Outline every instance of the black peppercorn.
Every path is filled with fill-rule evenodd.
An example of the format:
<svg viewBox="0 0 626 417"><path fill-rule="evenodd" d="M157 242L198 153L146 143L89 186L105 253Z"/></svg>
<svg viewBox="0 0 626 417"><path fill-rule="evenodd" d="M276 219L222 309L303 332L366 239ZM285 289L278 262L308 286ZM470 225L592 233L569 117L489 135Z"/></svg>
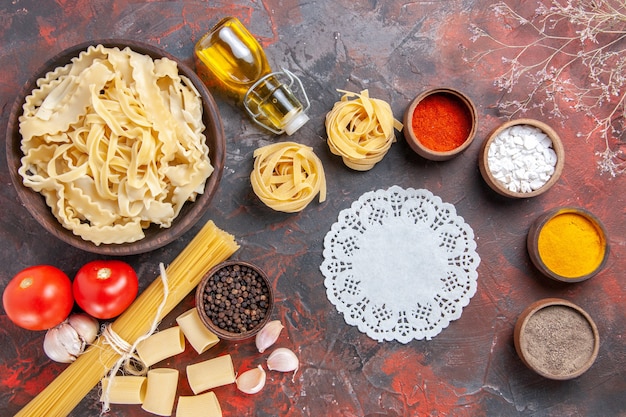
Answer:
<svg viewBox="0 0 626 417"><path fill-rule="evenodd" d="M209 278L204 289L203 298L205 302L204 310L209 319L219 328L232 333L243 333L256 327L262 322L268 312L269 304L265 300L269 300L269 289L261 276L254 269L238 265L226 265Z"/></svg>

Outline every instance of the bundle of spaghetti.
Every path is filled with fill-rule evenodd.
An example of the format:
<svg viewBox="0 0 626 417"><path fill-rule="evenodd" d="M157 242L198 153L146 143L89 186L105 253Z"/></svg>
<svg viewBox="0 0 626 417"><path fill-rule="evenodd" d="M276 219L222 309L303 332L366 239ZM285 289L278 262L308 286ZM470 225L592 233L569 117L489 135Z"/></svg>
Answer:
<svg viewBox="0 0 626 417"><path fill-rule="evenodd" d="M100 336L89 349L82 354L15 416L67 416L73 409L107 373L122 356ZM166 272L169 291L165 305L157 319L160 321L196 287L203 276L214 266L230 257L239 247L233 236L220 229L210 220L167 268ZM150 329L164 297L164 281L158 278L149 285L127 310L110 325L117 335L130 344L146 334Z"/></svg>
<svg viewBox="0 0 626 417"><path fill-rule="evenodd" d="M394 129L402 130L402 124L394 118L390 105L385 101L369 97L368 90L364 90L359 94L346 91L337 90L344 93L340 101L335 103L331 111L326 114L325 124L328 138L327 142L330 150L333 154L341 156L346 166L357 171L365 171L370 169L385 156L395 139ZM352 100L348 99L357 96Z"/></svg>

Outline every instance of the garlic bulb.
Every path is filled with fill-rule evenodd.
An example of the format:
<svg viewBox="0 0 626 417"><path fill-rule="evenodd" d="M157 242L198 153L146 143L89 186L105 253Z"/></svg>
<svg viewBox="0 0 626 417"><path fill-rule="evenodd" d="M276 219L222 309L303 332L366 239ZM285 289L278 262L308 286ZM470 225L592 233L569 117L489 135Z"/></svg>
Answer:
<svg viewBox="0 0 626 417"><path fill-rule="evenodd" d="M255 394L259 392L264 386L266 381L266 372L260 364L257 368L249 370L243 373L236 378L236 384L238 389L243 392L247 394Z"/></svg>
<svg viewBox="0 0 626 417"><path fill-rule="evenodd" d="M49 358L57 362L66 363L73 362L84 350L87 344L92 343L97 336L98 330L98 320L84 314L74 314L57 326L48 330L45 336L43 346L44 351Z"/></svg>
<svg viewBox="0 0 626 417"><path fill-rule="evenodd" d="M263 353L266 349L272 346L277 340L281 332L284 327L279 320L275 320L267 323L257 334L255 338L255 342L259 353Z"/></svg>
<svg viewBox="0 0 626 417"><path fill-rule="evenodd" d="M270 355L267 360L267 365L269 370L274 370L282 372L287 372L296 371L299 366L299 361L297 357L294 352L287 348L276 348Z"/></svg>

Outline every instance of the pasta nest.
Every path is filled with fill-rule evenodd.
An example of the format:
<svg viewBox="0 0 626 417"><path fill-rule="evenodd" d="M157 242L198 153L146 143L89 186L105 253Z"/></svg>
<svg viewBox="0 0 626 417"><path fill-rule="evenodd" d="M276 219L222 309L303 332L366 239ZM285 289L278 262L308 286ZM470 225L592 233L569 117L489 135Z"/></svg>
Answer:
<svg viewBox="0 0 626 417"><path fill-rule="evenodd" d="M54 215L63 226L79 236L96 244L114 244L134 242L145 237L143 229L155 224L165 228L170 227L186 201L194 201L198 194L203 193L206 180L213 171L204 134L201 97L189 79L179 74L176 62L167 58L155 59L129 49L109 48L99 45L90 47L65 66L56 68L37 81L37 88L26 98L19 124L23 156L19 170L25 185L42 194Z"/></svg>
<svg viewBox="0 0 626 417"><path fill-rule="evenodd" d="M254 167L250 177L252 188L261 201L274 210L289 213L302 211L319 193L319 202L325 201L326 195L326 182L322 163L310 147L292 142L283 142L269 145L259 148L254 152Z"/></svg>
<svg viewBox="0 0 626 417"><path fill-rule="evenodd" d="M390 105L385 101L369 97L368 90L363 90L360 94L339 90L344 93L340 101L336 102L331 111L327 113L325 120L329 149L333 154L341 156L345 165L355 170L362 171L369 170L385 156L395 139L394 129L402 131L402 124L394 118ZM349 98L357 96L353 101Z"/></svg>

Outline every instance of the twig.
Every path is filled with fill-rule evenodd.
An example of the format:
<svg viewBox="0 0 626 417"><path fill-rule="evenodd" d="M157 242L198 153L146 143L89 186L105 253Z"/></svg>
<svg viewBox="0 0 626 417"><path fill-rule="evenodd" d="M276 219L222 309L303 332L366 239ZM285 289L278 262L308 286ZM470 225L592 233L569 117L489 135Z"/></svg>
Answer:
<svg viewBox="0 0 626 417"><path fill-rule="evenodd" d="M534 36L531 40L519 43L512 43L501 39L476 25L471 25L472 43L484 38L495 46L475 53L468 61L478 62L494 54L500 54L506 70L495 78L494 85L507 94L497 103L497 108L510 117L535 109L552 116L564 119L566 114L561 107L565 102L574 111L584 113L595 122L588 132L582 132L577 135L588 141L595 137L602 138L606 150L597 153L601 158L598 164L601 173L607 172L613 176L626 172L626 161L620 151L611 149L612 142L616 142L618 147L626 143L626 0L545 0L539 3L532 16L526 17L502 1L491 6L491 11L504 22L514 21L511 31L523 31ZM530 90L523 99L509 98L522 78L527 79ZM574 82L570 74L577 72L588 75Z"/></svg>

